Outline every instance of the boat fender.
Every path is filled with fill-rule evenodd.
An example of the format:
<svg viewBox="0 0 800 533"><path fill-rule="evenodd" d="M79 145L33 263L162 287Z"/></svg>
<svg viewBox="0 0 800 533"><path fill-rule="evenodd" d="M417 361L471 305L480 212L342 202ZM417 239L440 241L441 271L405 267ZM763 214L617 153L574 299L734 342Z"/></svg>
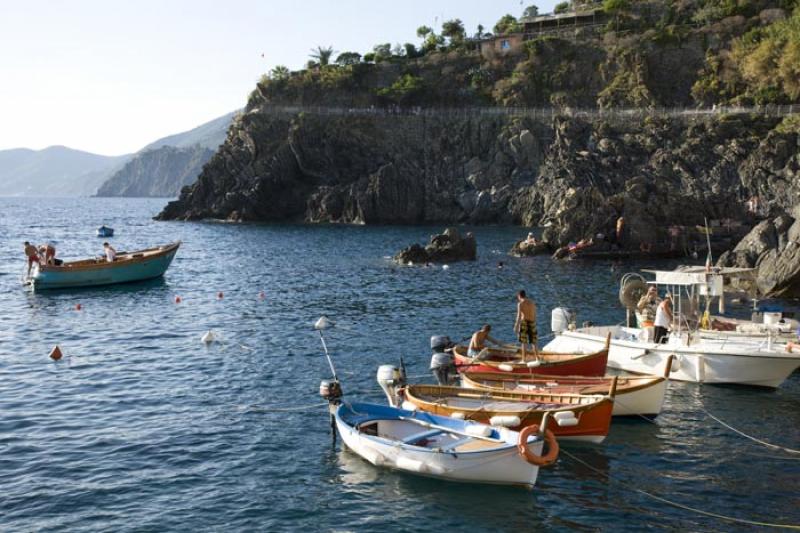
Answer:
<svg viewBox="0 0 800 533"><path fill-rule="evenodd" d="M491 435L492 431L491 427L481 424L471 424L466 427L465 432L471 436L484 437L488 437Z"/></svg>
<svg viewBox="0 0 800 533"><path fill-rule="evenodd" d="M395 461L395 466L400 469L413 472L424 473L429 472L429 465L421 461L416 460L405 457L398 457Z"/></svg>
<svg viewBox="0 0 800 533"><path fill-rule="evenodd" d="M465 419L465 413L461 412L455 412L451 413L450 417L454 419L463 420Z"/></svg>
<svg viewBox="0 0 800 533"><path fill-rule="evenodd" d="M680 356L676 354L675 354L671 365L670 372L672 373L676 372L680 370L682 360Z"/></svg>
<svg viewBox="0 0 800 533"><path fill-rule="evenodd" d="M514 368L512 365L503 363L503 364L498 365L499 369L505 372L513 372Z"/></svg>
<svg viewBox="0 0 800 533"><path fill-rule="evenodd" d="M493 426L507 427L511 428L520 426L521 422L519 416L513 415L497 415L490 418L490 424Z"/></svg>
<svg viewBox="0 0 800 533"><path fill-rule="evenodd" d="M526 363L526 366L529 368L535 368L540 366L541 365L541 361L537 360L533 361L530 361Z"/></svg>
<svg viewBox="0 0 800 533"><path fill-rule="evenodd" d="M381 466L386 463L386 458L380 453L375 450L366 448L360 451L361 455L369 462L377 466Z"/></svg>
<svg viewBox="0 0 800 533"><path fill-rule="evenodd" d="M517 446L519 454L529 463L539 467L551 465L557 460L559 452L559 445L553 432L549 429L545 430L545 444L547 447L547 453L540 456L532 452L528 446L528 441L529 437L538 433L539 429L539 425L531 425L520 431Z"/></svg>
<svg viewBox="0 0 800 533"><path fill-rule="evenodd" d="M411 402L410 402L406 400L402 402L401 408L407 411L412 411L412 412L417 410L417 406Z"/></svg>

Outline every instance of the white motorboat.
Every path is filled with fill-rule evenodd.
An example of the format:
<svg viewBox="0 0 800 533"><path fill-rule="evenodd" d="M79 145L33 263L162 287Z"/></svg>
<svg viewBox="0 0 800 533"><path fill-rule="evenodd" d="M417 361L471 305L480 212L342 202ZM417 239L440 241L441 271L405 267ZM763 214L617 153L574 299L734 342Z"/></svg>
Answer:
<svg viewBox="0 0 800 533"><path fill-rule="evenodd" d="M556 313L561 317L566 313L560 309L554 310L553 329L557 336L543 349L558 351L596 350L606 342L607 335L611 334L608 367L636 373L654 374L663 369L669 357L674 357L669 379L702 383L737 384L770 387L777 387L800 366L800 353L793 353L781 337L767 329L763 335L743 335L701 334L697 314L699 297L713 298L723 296L723 285L719 272L707 272L700 267L676 271L652 271L656 276L655 285L668 287L674 296L674 311L675 321L666 343L658 344L653 341L652 328L635 326L630 319L635 303L648 286L639 275L626 275L621 283L620 298L629 311L629 326L615 325L611 326L565 327L563 317L556 321Z"/></svg>

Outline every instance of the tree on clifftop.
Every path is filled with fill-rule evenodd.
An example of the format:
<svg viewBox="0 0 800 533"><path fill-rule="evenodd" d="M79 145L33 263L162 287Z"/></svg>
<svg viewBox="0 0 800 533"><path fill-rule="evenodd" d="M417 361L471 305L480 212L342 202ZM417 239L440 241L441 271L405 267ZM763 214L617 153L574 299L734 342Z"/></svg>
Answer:
<svg viewBox="0 0 800 533"><path fill-rule="evenodd" d="M504 34L517 33L522 30L522 26L515 17L509 14L506 14L495 24L494 29L494 34Z"/></svg>
<svg viewBox="0 0 800 533"><path fill-rule="evenodd" d="M466 36L466 32L463 24L460 19L454 19L443 22L441 36L448 38L451 46L456 47L462 44Z"/></svg>
<svg viewBox="0 0 800 533"><path fill-rule="evenodd" d="M360 63L361 59L361 54L354 52L343 52L336 57L335 63L343 66L354 65Z"/></svg>
<svg viewBox="0 0 800 533"><path fill-rule="evenodd" d="M330 64L331 57L334 53L334 49L331 47L327 47L317 46L317 48L311 50L310 57L315 60L321 66L326 66Z"/></svg>
<svg viewBox="0 0 800 533"><path fill-rule="evenodd" d="M539 12L539 10L538 6L532 4L526 8L525 9L523 13L523 17L534 17L538 16Z"/></svg>
<svg viewBox="0 0 800 533"><path fill-rule="evenodd" d="M281 65L277 65L271 70L269 74L269 78L273 80L284 80L290 77L290 73L289 69L285 66Z"/></svg>

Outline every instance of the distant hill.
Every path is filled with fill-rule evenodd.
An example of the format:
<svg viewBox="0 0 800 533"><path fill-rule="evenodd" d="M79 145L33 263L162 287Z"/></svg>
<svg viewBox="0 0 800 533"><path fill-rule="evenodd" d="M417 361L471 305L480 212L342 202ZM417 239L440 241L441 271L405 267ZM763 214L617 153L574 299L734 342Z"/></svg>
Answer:
<svg viewBox="0 0 800 533"><path fill-rule="evenodd" d="M42 150L18 149L0 150L0 196L87 196L93 194L101 183L114 171L130 159L132 155L112 156L104 156L60 146L52 146Z"/></svg>
<svg viewBox="0 0 800 533"><path fill-rule="evenodd" d="M176 197L184 186L194 183L203 166L215 154L214 150L198 145L187 147L164 146L140 152L121 169L101 185L96 196L149 197Z"/></svg>
<svg viewBox="0 0 800 533"><path fill-rule="evenodd" d="M52 146L38 151L25 148L0 150L0 196L88 196L97 194L104 196L176 196L182 187L193 182L205 163L226 137L228 127L235 113L231 112L190 130L159 139L149 144L137 153L118 156L105 156L60 146ZM165 147L175 148L172 150L158 150Z"/></svg>
<svg viewBox="0 0 800 533"><path fill-rule="evenodd" d="M165 146L182 147L186 147L197 145L214 150L225 141L228 128L234 116L239 111L234 111L218 118L212 120L190 130L165 137L151 143L138 152L140 153Z"/></svg>
<svg viewBox="0 0 800 533"><path fill-rule="evenodd" d="M184 186L194 183L205 163L212 157L218 146L225 141L228 128L236 112L232 112L187 131L162 138L148 145L140 151L124 166L107 179L97 191L97 196L117 196L130 197L141 196L164 197L176 197Z"/></svg>

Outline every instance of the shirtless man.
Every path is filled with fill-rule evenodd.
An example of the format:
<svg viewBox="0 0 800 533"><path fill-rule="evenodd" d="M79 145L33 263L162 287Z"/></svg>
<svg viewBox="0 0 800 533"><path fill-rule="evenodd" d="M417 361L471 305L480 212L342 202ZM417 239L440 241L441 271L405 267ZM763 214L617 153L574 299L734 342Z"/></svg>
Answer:
<svg viewBox="0 0 800 533"><path fill-rule="evenodd" d="M532 346L534 354L538 360L538 354L537 343L538 337L536 325L536 304L530 299L528 299L524 290L520 290L517 295L517 312L514 329L521 344L523 361L527 361L526 346L529 342Z"/></svg>
<svg viewBox="0 0 800 533"><path fill-rule="evenodd" d="M469 343L468 354L469 357L477 357L484 348L485 350L487 342L497 345L502 345L503 343L492 338L489 334L491 330L491 326L487 323L478 331L473 334Z"/></svg>
<svg viewBox="0 0 800 533"><path fill-rule="evenodd" d="M31 270L33 264L39 262L39 257L36 246L32 245L30 242L26 241L24 243L24 252L27 258L28 262L27 277L30 277Z"/></svg>

